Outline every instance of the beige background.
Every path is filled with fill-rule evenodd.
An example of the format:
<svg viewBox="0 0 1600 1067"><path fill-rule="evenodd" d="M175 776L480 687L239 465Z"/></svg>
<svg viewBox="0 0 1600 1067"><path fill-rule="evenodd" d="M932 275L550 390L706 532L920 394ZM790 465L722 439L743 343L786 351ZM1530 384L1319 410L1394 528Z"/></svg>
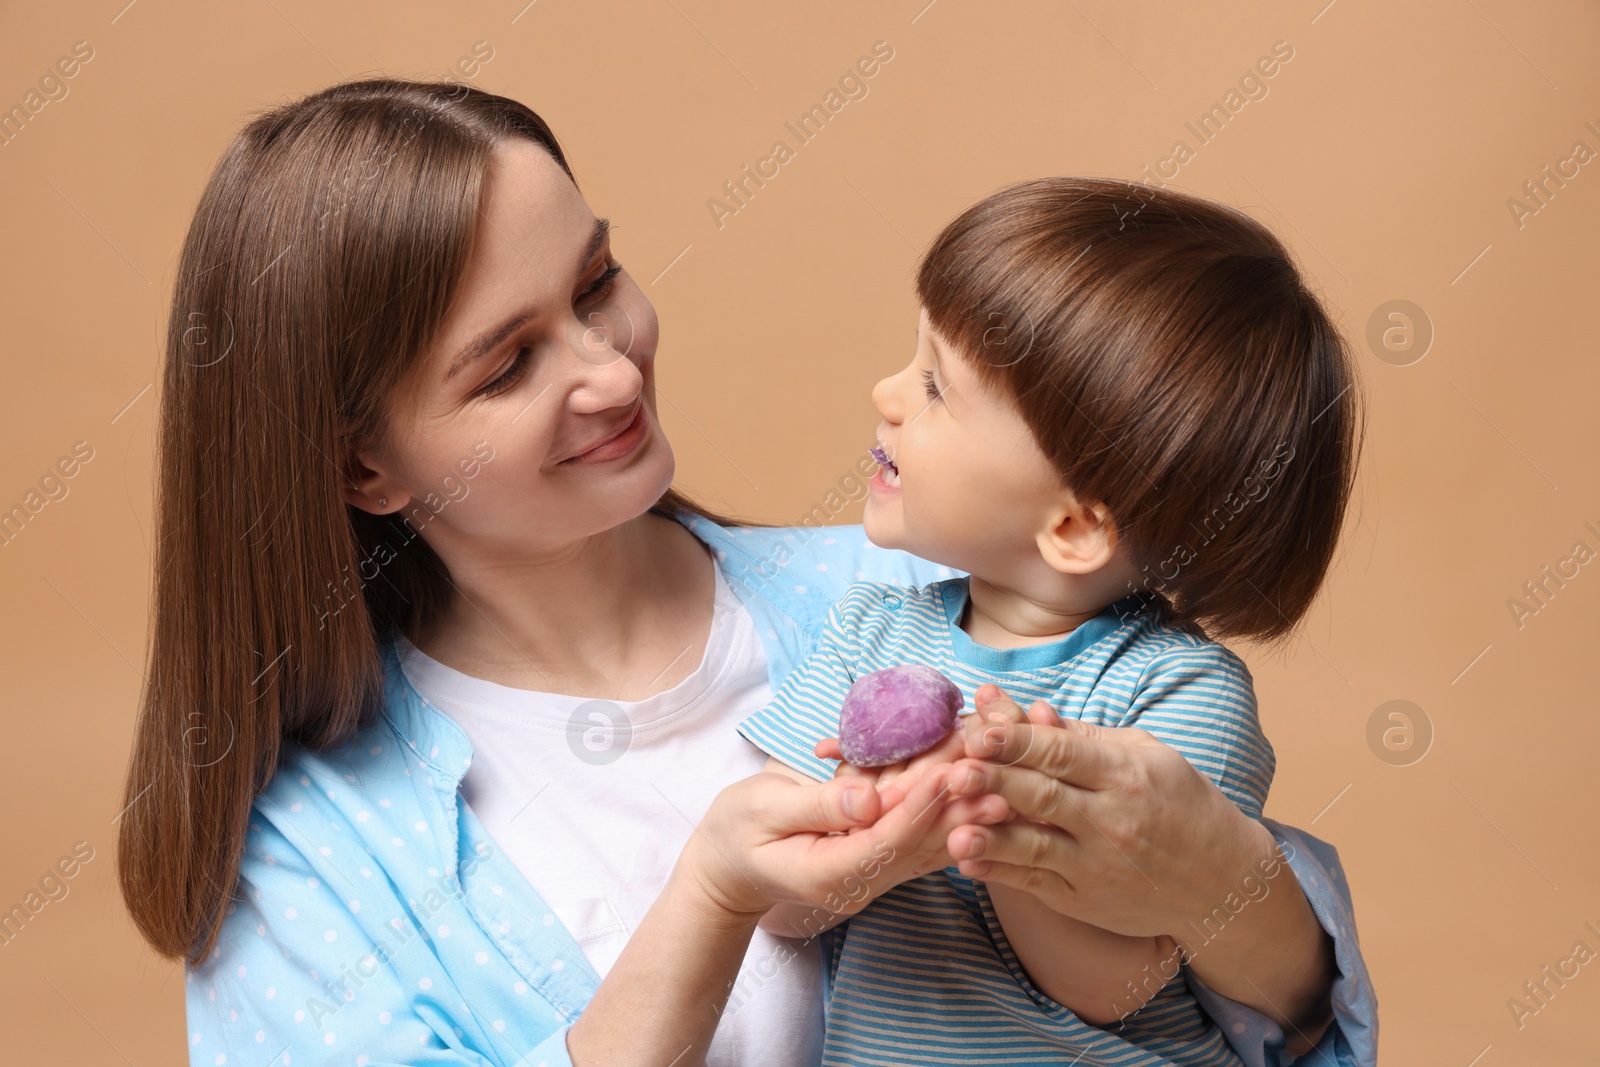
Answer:
<svg viewBox="0 0 1600 1067"><path fill-rule="evenodd" d="M769 5L676 1L352 5L104 1L0 11L0 107L16 103L81 39L95 56L0 154L4 239L0 508L10 509L81 439L95 456L0 554L8 766L0 784L0 910L9 909L79 840L95 857L0 955L0 1017L12 1062L165 1065L185 1056L181 973L140 945L114 893L114 825L143 658L150 562L153 389L175 256L204 177L249 110L361 73L440 74L484 40L494 52L474 81L527 102L553 123L594 209L616 220L615 246L662 314L661 405L685 487L746 516L794 522L823 497L871 439L870 384L907 358L915 311L908 280L919 249L961 207L1013 179L1068 172L1135 177L1162 158L1277 40L1295 55L1178 175L1175 185L1241 206L1285 236L1332 304L1359 351L1371 419L1358 505L1328 589L1287 654L1250 657L1280 766L1268 813L1321 834L1342 850L1382 1007L1384 1061L1491 1067L1600 1061L1600 962L1587 966L1519 1028L1506 1002L1581 940L1600 951L1600 867L1595 838L1600 565L1585 566L1519 629L1507 602L1581 540L1600 550L1600 479L1596 473L1596 241L1600 234L1600 162L1589 163L1520 227L1506 201L1582 142L1600 152L1600 14L1591 2L1305 0L1222 4L893 2ZM705 202L756 160L879 39L895 50L869 88L719 230ZM1437 331L1425 358L1407 367L1380 362L1364 339L1373 311L1395 298L1418 304ZM1426 757L1403 767L1379 758L1366 733L1374 709L1393 698L1414 701L1435 733Z"/></svg>

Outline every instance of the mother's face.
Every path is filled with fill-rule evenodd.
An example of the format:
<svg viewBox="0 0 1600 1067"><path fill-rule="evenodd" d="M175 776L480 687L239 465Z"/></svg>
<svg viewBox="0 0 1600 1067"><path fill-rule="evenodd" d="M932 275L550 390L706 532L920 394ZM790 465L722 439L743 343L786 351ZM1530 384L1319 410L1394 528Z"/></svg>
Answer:
<svg viewBox="0 0 1600 1067"><path fill-rule="evenodd" d="M453 571L480 561L557 553L584 536L609 529L644 512L670 484L675 462L657 418L653 375L658 328L653 306L611 255L607 221L596 218L566 174L542 148L518 139L497 149L488 175L474 246L462 283L435 343L395 401L387 447L359 455L364 466L346 499L372 513L403 512Z"/></svg>

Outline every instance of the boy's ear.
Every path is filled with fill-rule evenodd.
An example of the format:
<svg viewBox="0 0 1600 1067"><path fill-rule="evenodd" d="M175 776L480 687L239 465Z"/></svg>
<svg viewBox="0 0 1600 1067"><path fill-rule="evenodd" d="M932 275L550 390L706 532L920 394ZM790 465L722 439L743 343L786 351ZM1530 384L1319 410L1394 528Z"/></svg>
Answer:
<svg viewBox="0 0 1600 1067"><path fill-rule="evenodd" d="M1037 546L1046 562L1061 574L1088 575L1108 565L1114 557L1119 539L1115 524L1107 508L1098 504L1082 504L1068 493L1053 507L1036 539Z"/></svg>
<svg viewBox="0 0 1600 1067"><path fill-rule="evenodd" d="M348 447L342 473L341 494L345 502L374 515L382 515L400 511L410 501L409 493L388 475L368 465L368 457Z"/></svg>

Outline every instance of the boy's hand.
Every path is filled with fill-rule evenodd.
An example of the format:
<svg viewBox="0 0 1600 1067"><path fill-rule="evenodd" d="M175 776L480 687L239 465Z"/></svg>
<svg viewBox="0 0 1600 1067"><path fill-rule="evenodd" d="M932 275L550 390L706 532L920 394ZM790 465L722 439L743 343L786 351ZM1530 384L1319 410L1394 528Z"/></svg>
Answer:
<svg viewBox="0 0 1600 1067"><path fill-rule="evenodd" d="M961 755L973 758L991 758L995 748L992 742L986 742L985 734L997 723L1015 723L1028 722L1038 726L1060 726L1062 719L1044 700L1036 700L1025 712L1010 699L1003 699L1004 695L997 685L986 684L979 687L975 694L976 712L964 718L961 731L964 741L964 750Z"/></svg>
<svg viewBox="0 0 1600 1067"><path fill-rule="evenodd" d="M861 777L873 782L879 791L885 812L897 805L930 767L952 763L968 754L962 729L955 729L937 744L911 759L879 767L858 767L843 761L837 737L823 738L814 747L814 753L822 758L840 761L834 773L835 779L847 777Z"/></svg>
<svg viewBox="0 0 1600 1067"><path fill-rule="evenodd" d="M962 730L955 729L938 744L908 760L878 767L858 767L843 761L837 738L825 738L814 745L814 753L823 758L841 761L835 771L834 778L861 778L872 782L878 790L882 810L887 813L907 799L930 774L939 776L940 784L932 802L943 809L938 818L931 822L919 846L906 852L892 868L884 886L897 884L909 878L957 865L947 848L948 835L959 825L970 801L973 809L982 812L981 823L991 825L1010 820L1009 806L998 798L981 794L957 799L952 796L944 777L949 766L966 755Z"/></svg>
<svg viewBox="0 0 1600 1067"><path fill-rule="evenodd" d="M914 757L884 766L856 766L843 760L843 753L838 750L838 737L824 737L814 745L813 752L826 760L840 760L833 777L863 777L877 787L878 798L886 814L900 804L931 772L943 775L945 768L966 755L966 743L961 729L952 729L946 739ZM942 780L933 802L945 809L930 825L919 847L908 850L893 866L885 887L956 865L947 845L951 832L962 823L962 815L969 803L984 813L981 821L988 825L1011 821L1010 806L995 798L982 795L960 798L964 803L956 803L946 778Z"/></svg>
<svg viewBox="0 0 1600 1067"><path fill-rule="evenodd" d="M948 758L928 758L935 750L890 768L851 768L863 777L878 776L880 801L885 815L899 807L908 808L904 815L915 825L927 825L919 841L909 844L885 865L885 875L871 893L873 899L904 881L959 865L948 850L948 839L955 829L969 822L993 826L1010 820L1009 804L996 794L953 795L949 782L954 758L960 758L960 750ZM886 774L894 777L888 784L881 784ZM959 734L953 730L951 737L959 743ZM857 774L840 774L849 779ZM946 741L935 748L945 749Z"/></svg>
<svg viewBox="0 0 1600 1067"><path fill-rule="evenodd" d="M979 793L955 797L947 780L952 763L928 763L915 773L900 772L892 784L866 791L875 795L869 807L878 814L874 833L894 827L893 840L874 848L871 872L838 887L831 899L807 898L780 903L766 913L758 925L767 932L787 937L810 937L857 913L873 900L902 882L957 865L946 847L951 834L958 826L992 826L1004 821L1009 810L1007 802L998 795ZM771 757L764 771L783 776L814 789L815 780ZM875 785L882 768L871 768L855 774L852 768L835 776L836 780L862 778ZM849 829L849 834L867 833L869 828Z"/></svg>

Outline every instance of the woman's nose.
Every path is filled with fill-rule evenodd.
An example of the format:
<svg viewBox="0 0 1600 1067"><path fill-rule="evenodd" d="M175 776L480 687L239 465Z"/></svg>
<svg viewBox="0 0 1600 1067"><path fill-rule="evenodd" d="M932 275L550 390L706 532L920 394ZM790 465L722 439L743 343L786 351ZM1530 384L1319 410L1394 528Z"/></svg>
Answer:
<svg viewBox="0 0 1600 1067"><path fill-rule="evenodd" d="M568 348L579 383L572 398L574 406L581 411L600 411L629 405L638 397L643 381L642 371L634 358L630 358L631 332L624 326L620 333L612 322L577 320L570 334Z"/></svg>
<svg viewBox="0 0 1600 1067"><path fill-rule="evenodd" d="M639 331L624 308L621 312L593 311L574 317L569 325L568 342L574 353L580 360L597 365L605 365L617 360L630 358Z"/></svg>

